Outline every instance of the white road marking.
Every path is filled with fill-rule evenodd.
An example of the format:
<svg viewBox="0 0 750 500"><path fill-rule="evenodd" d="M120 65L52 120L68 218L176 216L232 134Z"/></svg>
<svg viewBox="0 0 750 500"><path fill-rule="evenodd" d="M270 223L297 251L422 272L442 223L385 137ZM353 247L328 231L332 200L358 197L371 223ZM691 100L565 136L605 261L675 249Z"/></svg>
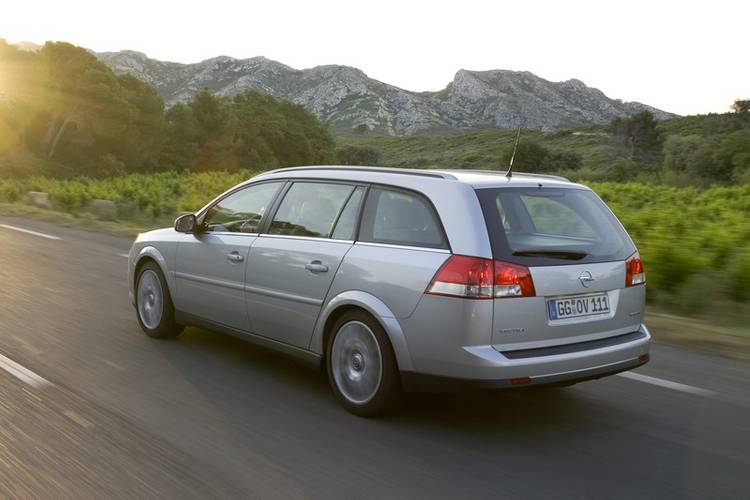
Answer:
<svg viewBox="0 0 750 500"><path fill-rule="evenodd" d="M129 254L125 253L118 253L118 256L124 257L125 258L129 258Z"/></svg>
<svg viewBox="0 0 750 500"><path fill-rule="evenodd" d="M658 378L628 371L628 372L617 373L618 376L670 389L692 394L708 397L714 396L716 392L709 390L689 385Z"/></svg>
<svg viewBox="0 0 750 500"><path fill-rule="evenodd" d="M4 370L23 382L33 387L41 387L51 385L50 382L35 373L12 360L0 354L0 368Z"/></svg>
<svg viewBox="0 0 750 500"><path fill-rule="evenodd" d="M4 224L0 224L0 227L7 229L12 230L36 236L53 240L59 240L62 238L55 236L46 234L30 230L21 228L15 226Z"/></svg>
<svg viewBox="0 0 750 500"><path fill-rule="evenodd" d="M121 371L125 371L125 368L111 361L106 359L102 359L102 362L115 369Z"/></svg>
<svg viewBox="0 0 750 500"><path fill-rule="evenodd" d="M71 410L67 410L63 412L64 415L76 423L80 426L84 428L89 428L93 426L93 424L85 418L79 414Z"/></svg>

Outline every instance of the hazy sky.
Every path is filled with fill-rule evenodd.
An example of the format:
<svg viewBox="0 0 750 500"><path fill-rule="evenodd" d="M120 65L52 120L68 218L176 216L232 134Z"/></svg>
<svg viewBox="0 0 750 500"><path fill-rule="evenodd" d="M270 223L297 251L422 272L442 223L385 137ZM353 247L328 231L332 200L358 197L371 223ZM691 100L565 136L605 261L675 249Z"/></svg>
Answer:
<svg viewBox="0 0 750 500"><path fill-rule="evenodd" d="M615 98L640 101L678 114L725 112L735 98L750 98L750 1L683 1L635 0L614 2L562 0L554 1L480 1L466 0L417 2L405 0L343 1L194 1L124 0L117 2L72 0L42 1L5 0L0 10L0 36L12 42L27 41L64 40L99 51L131 49L147 53L150 57L181 62L195 62L221 54L241 58L262 55L300 69L326 63L357 66L371 77L414 91L443 89L459 68L474 70L499 69L527 70L554 82L575 77Z"/></svg>

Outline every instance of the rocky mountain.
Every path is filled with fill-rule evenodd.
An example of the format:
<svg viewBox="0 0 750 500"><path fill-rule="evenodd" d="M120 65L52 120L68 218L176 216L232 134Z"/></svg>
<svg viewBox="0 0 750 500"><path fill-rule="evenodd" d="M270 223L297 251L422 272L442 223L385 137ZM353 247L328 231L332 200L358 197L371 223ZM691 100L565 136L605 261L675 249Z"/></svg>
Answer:
<svg viewBox="0 0 750 500"><path fill-rule="evenodd" d="M361 70L347 66L329 65L299 70L263 57L240 59L222 56L191 64L159 61L133 51L98 53L99 58L117 72L127 72L154 85L169 105L187 100L204 86L219 95L231 95L250 89L261 91L305 106L329 124L334 133L344 134L351 133L354 127L365 125L373 132L394 135L428 132L463 131L494 127L522 127L546 130L554 130L576 125L608 122L614 118L649 109L661 120L674 115L637 102L625 102L607 97L604 93L575 79L562 82L550 82L531 73L502 70L478 71L459 70L445 89L437 92L416 92L405 90L370 78Z"/></svg>

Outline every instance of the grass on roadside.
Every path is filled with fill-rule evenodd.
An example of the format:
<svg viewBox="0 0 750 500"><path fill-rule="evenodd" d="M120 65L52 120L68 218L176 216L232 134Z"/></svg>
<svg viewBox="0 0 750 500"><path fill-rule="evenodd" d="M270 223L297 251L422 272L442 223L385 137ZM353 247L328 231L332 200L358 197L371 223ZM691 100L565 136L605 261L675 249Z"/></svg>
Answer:
<svg viewBox="0 0 750 500"><path fill-rule="evenodd" d="M26 217L56 224L65 227L80 229L133 238L139 233L154 229L158 225L150 224L140 224L118 221L100 221L87 214L76 216L67 213L44 209L28 205L5 203L0 203L0 215ZM171 226L172 220L166 217L160 227Z"/></svg>
<svg viewBox="0 0 750 500"><path fill-rule="evenodd" d="M654 312L647 312L645 322L657 343L664 343L689 348L706 353L750 362L750 325L731 327L720 326L703 320Z"/></svg>

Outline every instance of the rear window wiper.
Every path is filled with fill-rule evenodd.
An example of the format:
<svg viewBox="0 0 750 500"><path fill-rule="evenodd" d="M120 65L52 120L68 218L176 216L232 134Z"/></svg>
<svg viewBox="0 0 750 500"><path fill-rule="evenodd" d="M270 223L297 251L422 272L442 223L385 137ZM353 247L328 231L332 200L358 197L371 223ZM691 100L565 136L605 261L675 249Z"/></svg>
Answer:
<svg viewBox="0 0 750 500"><path fill-rule="evenodd" d="M559 251L535 249L530 249L528 250L524 250L514 251L512 255L517 256L540 257L546 257L567 260L578 260L582 259L588 255L586 252L574 251Z"/></svg>

